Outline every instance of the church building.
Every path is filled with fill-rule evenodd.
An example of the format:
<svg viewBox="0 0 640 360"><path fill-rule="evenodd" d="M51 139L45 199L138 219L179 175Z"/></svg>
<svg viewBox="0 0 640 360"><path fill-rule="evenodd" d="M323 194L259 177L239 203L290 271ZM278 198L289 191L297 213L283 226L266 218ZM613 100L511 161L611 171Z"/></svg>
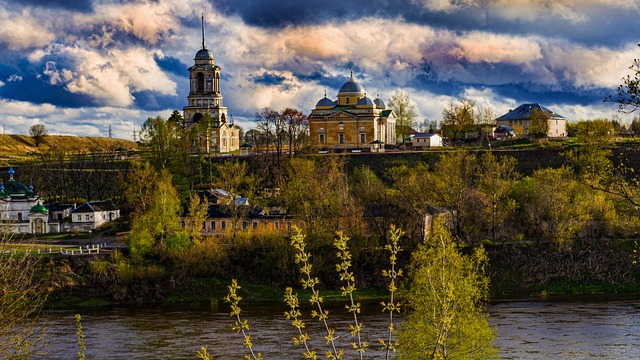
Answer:
<svg viewBox="0 0 640 360"><path fill-rule="evenodd" d="M0 232L23 233L49 233L48 209L42 205L41 197L35 193L32 185L26 186L22 183L14 179L15 170L11 166L8 171L9 179L0 183Z"/></svg>
<svg viewBox="0 0 640 360"><path fill-rule="evenodd" d="M202 48L196 53L193 66L188 69L190 76L190 92L188 96L188 105L183 108L183 114L186 128L197 129L195 125L199 125L199 130L193 137L193 143L207 153L214 152L230 152L238 150L240 146L239 128L229 121L227 109L223 104L223 97L220 90L220 79L221 67L214 64L214 57L211 51L205 47L204 17L202 17ZM205 114L209 114L211 118L210 123L206 123L206 119Z"/></svg>
<svg viewBox="0 0 640 360"><path fill-rule="evenodd" d="M351 71L351 78L341 86L337 95L337 100L330 100L326 95L319 100L309 116L310 142L312 146L321 149L330 149L383 151L385 144L395 145L396 133L396 117L392 109L387 108L384 102L378 97L372 101L367 95L363 86L355 81L353 71Z"/></svg>

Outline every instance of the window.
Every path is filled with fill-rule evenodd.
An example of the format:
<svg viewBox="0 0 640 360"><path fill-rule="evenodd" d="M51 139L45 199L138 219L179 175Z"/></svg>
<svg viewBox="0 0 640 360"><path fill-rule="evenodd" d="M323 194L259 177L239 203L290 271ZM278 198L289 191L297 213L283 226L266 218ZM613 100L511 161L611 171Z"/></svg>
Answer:
<svg viewBox="0 0 640 360"><path fill-rule="evenodd" d="M289 220L287 223L287 228L288 230L292 230L292 224Z"/></svg>
<svg viewBox="0 0 640 360"><path fill-rule="evenodd" d="M253 230L257 230L258 226L258 222L254 221L252 224L252 228Z"/></svg>
<svg viewBox="0 0 640 360"><path fill-rule="evenodd" d="M82 220L82 216L81 215L77 215L77 221L81 221Z"/></svg>
<svg viewBox="0 0 640 360"><path fill-rule="evenodd" d="M344 129L344 124L345 123L341 122L339 124L339 129L342 130Z"/></svg>
<svg viewBox="0 0 640 360"><path fill-rule="evenodd" d="M215 230L216 228L216 221L211 221L210 224L210 228L211 230Z"/></svg>
<svg viewBox="0 0 640 360"><path fill-rule="evenodd" d="M246 230L248 226L248 222L246 221L242 221L242 230Z"/></svg>
<svg viewBox="0 0 640 360"><path fill-rule="evenodd" d="M339 134L339 142L340 144L344 144L345 140L344 137L344 133L342 132L340 133Z"/></svg>
<svg viewBox="0 0 640 360"><path fill-rule="evenodd" d="M319 133L319 142L320 144L324 144L325 142L325 135L321 133L320 135Z"/></svg>
<svg viewBox="0 0 640 360"><path fill-rule="evenodd" d="M205 85L204 74L200 72L197 75L196 87L196 91L201 92L205 91L204 90Z"/></svg>
<svg viewBox="0 0 640 360"><path fill-rule="evenodd" d="M221 221L221 230L225 230L226 228L226 221L222 220L224 221Z"/></svg>
<svg viewBox="0 0 640 360"><path fill-rule="evenodd" d="M350 103L350 101L349 97L346 97L345 99L345 103L348 104Z"/></svg>
<svg viewBox="0 0 640 360"><path fill-rule="evenodd" d="M366 134L364 133L360 133L360 143L366 143Z"/></svg>
<svg viewBox="0 0 640 360"><path fill-rule="evenodd" d="M88 215L85 215L85 220L89 221L90 219L90 215L86 214Z"/></svg>
<svg viewBox="0 0 640 360"><path fill-rule="evenodd" d="M278 230L280 229L280 223L281 222L277 221L275 223L275 229Z"/></svg>

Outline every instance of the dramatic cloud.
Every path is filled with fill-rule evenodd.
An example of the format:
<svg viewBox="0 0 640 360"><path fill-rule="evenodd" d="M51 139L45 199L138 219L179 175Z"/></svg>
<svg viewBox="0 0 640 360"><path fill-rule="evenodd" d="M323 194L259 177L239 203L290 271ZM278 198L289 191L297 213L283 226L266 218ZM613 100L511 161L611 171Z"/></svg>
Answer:
<svg viewBox="0 0 640 360"><path fill-rule="evenodd" d="M325 93L334 99L339 86L348 79L350 67L372 98L379 94L386 102L396 88L405 90L418 107L420 117L438 121L445 105L468 97L499 115L524 102L538 102L574 120L613 115L617 107L601 100L615 89L639 51L633 26L640 15L640 6L636 0L390 0L312 0L302 3L262 1L239 2L228 0L95 0L91 1L33 0L16 5L8 0L0 0L0 113L12 130L24 132L25 124L44 122L53 133L102 134L110 123L116 134L126 137L149 116L166 116L185 105L189 89L188 69L201 45L200 15L205 14L207 45L222 68L222 94L234 120L247 128L253 125L253 114L262 107L295 107L308 112ZM17 108L29 109L22 114Z"/></svg>

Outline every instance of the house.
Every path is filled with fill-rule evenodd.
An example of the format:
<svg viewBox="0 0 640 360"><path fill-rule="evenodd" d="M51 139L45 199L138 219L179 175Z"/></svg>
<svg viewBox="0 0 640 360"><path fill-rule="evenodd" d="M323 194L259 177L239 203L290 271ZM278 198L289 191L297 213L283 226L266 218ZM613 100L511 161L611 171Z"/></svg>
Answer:
<svg viewBox="0 0 640 360"><path fill-rule="evenodd" d="M71 228L88 230L95 229L108 222L111 222L120 217L120 210L110 202L106 201L100 201L96 202L87 202L79 206L71 211Z"/></svg>
<svg viewBox="0 0 640 360"><path fill-rule="evenodd" d="M439 147L443 146L442 137L438 134L415 133L413 136L412 146L415 148L432 147Z"/></svg>
<svg viewBox="0 0 640 360"><path fill-rule="evenodd" d="M567 134L566 127L567 119L564 117L536 103L532 104L523 104L496 119L496 126L506 126L513 129L517 126L521 128L524 135L529 135L534 129L539 132L543 132L546 137L565 137Z"/></svg>
<svg viewBox="0 0 640 360"><path fill-rule="evenodd" d="M234 218L231 208L220 204L210 203L208 209L206 218L204 221L201 233L204 235L222 235L231 232L235 220L236 222L236 230L243 232L263 232L276 231L285 235L289 235L293 233L294 225L300 225L298 221L278 207L251 207L244 205L239 209L242 215ZM181 226L186 226L187 218L181 219ZM189 214L185 213L185 217Z"/></svg>
<svg viewBox="0 0 640 360"><path fill-rule="evenodd" d="M382 151L385 144L395 145L396 133L396 117L393 110L389 109L379 97L372 101L368 96L363 86L354 80L353 70L349 80L341 86L337 95L337 100L330 100L326 95L319 100L309 116L310 145L320 149L342 149Z"/></svg>
<svg viewBox="0 0 640 360"><path fill-rule="evenodd" d="M513 138L517 135L516 134L514 130L507 126L498 126L493 129L492 134L492 138L496 140L503 140Z"/></svg>

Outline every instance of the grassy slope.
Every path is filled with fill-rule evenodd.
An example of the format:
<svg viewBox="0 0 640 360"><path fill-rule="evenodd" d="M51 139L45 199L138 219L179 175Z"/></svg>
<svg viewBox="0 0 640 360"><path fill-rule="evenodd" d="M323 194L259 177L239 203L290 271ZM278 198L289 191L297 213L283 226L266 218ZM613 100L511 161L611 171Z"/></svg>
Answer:
<svg viewBox="0 0 640 360"><path fill-rule="evenodd" d="M82 151L95 152L112 151L117 148L122 147L128 150L137 150L137 144L129 140L99 137L84 137L57 135L51 135L46 137L44 143L37 148L35 147L33 139L26 135L0 135L0 165L6 166L10 162L28 162L33 155L30 155L55 149L64 152L77 152Z"/></svg>

